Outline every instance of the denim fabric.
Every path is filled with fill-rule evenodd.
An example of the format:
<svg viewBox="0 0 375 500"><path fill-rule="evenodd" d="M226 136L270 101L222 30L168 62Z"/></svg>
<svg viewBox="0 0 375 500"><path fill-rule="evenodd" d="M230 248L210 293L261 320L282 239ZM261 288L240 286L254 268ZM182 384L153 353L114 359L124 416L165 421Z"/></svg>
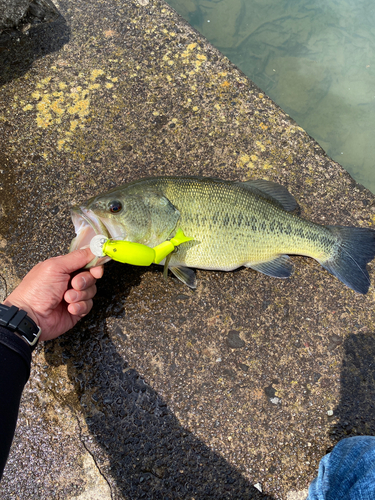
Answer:
<svg viewBox="0 0 375 500"><path fill-rule="evenodd" d="M375 437L365 436L359 436L341 440L334 448L332 452L323 457L319 466L318 477L314 479L309 488L309 494L307 500L375 500Z"/></svg>

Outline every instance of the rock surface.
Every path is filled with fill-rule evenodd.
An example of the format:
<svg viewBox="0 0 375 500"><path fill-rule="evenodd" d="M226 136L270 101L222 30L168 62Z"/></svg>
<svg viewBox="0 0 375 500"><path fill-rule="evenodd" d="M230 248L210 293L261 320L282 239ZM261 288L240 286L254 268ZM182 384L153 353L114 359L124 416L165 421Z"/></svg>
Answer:
<svg viewBox="0 0 375 500"><path fill-rule="evenodd" d="M0 0L0 32L14 28L21 28L25 30L29 29L33 25L43 23L47 23L56 20L59 14L55 6L51 0Z"/></svg>
<svg viewBox="0 0 375 500"><path fill-rule="evenodd" d="M232 273L198 271L198 288L194 293L172 277L165 284L160 267L140 268L111 263L99 285L94 310L75 330L55 341L37 347L32 374L24 394L16 435L0 489L0 498L56 499L225 498L286 499L289 492L303 492L316 474L319 459L342 437L361 433L374 434L374 287L364 297L354 293L310 259L294 257L296 271L289 280L277 280L244 268ZM208 175L235 180L264 177L285 184L299 202L303 216L319 223L372 226L375 220L374 197L328 157L312 139L250 81L162 1L94 0L58 1L62 19L37 36L23 36L0 47L0 180L2 191L0 214L0 293L5 296L34 263L67 250L74 234L69 214L70 205L123 182L148 175L175 174ZM261 484L262 493L252 485Z"/></svg>

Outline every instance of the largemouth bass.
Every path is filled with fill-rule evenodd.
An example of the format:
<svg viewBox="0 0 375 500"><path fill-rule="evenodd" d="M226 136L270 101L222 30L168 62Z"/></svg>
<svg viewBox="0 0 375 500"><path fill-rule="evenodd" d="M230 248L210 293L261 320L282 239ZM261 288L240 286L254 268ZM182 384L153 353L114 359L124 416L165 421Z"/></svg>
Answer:
<svg viewBox="0 0 375 500"><path fill-rule="evenodd" d="M194 240L181 244L168 258L166 265L177 277L193 289L196 285L195 273L191 268L230 271L243 265L273 277L286 278L291 275L293 268L289 255L295 254L314 258L327 270L356 292L366 294L371 281L366 266L375 256L375 230L364 228L319 225L302 218L291 212L298 206L295 200L283 186L269 181L255 180L244 182L234 182L202 177L155 177L134 181L92 198L82 205L73 207L72 216L77 236L73 239L70 250L88 246L92 237L100 233L110 238L140 243L153 247L174 236L178 228ZM93 260L88 266L98 265L110 259L106 257Z"/></svg>

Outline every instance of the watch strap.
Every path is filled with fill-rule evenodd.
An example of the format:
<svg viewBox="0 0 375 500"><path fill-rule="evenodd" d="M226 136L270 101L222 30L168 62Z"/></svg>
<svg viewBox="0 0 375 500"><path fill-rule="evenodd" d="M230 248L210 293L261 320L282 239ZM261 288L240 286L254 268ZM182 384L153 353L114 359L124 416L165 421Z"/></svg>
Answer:
<svg viewBox="0 0 375 500"><path fill-rule="evenodd" d="M41 332L40 327L28 316L26 311L19 309L15 306L7 306L3 304L0 304L0 325L9 329L22 337L29 345L32 351L34 350L38 342Z"/></svg>

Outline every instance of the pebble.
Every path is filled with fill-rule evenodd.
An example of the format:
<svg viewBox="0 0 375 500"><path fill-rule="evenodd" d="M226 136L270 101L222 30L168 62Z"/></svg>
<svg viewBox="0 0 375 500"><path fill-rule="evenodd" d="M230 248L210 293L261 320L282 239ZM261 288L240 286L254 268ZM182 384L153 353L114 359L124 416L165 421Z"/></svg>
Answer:
<svg viewBox="0 0 375 500"><path fill-rule="evenodd" d="M306 500L308 495L308 489L306 489L304 490L296 491L292 490L287 493L287 495L286 500Z"/></svg>
<svg viewBox="0 0 375 500"><path fill-rule="evenodd" d="M264 391L266 395L269 399L274 398L276 393L276 389L271 386L273 385L270 385L266 387L265 386Z"/></svg>
<svg viewBox="0 0 375 500"><path fill-rule="evenodd" d="M249 370L249 366L243 363L239 363L238 366L239 368L245 372L247 372Z"/></svg>
<svg viewBox="0 0 375 500"><path fill-rule="evenodd" d="M245 347L245 343L240 337L238 332L234 330L231 330L228 334L226 342L227 342L228 347L233 348L240 348Z"/></svg>
<svg viewBox="0 0 375 500"><path fill-rule="evenodd" d="M327 415L331 417L332 415L333 417L333 411L332 410L328 410L327 413Z"/></svg>
<svg viewBox="0 0 375 500"><path fill-rule="evenodd" d="M262 487L260 483L256 483L255 485L254 483L254 487L257 489L261 492L262 492Z"/></svg>
<svg viewBox="0 0 375 500"><path fill-rule="evenodd" d="M340 345L342 344L343 340L341 337L335 334L334 334L329 337L329 342L328 347L327 347L329 351L332 351Z"/></svg>

